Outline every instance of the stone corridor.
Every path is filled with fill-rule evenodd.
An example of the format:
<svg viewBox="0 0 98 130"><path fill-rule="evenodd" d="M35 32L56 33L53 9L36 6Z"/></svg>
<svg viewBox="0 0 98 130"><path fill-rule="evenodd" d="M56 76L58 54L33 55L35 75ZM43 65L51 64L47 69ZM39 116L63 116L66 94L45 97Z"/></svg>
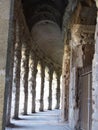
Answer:
<svg viewBox="0 0 98 130"><path fill-rule="evenodd" d="M0 130L70 130L98 130L98 0L0 0ZM61 109L61 112L58 110Z"/></svg>
<svg viewBox="0 0 98 130"><path fill-rule="evenodd" d="M68 124L62 123L61 122L60 116L61 112L60 110L55 110L53 111L39 112L37 113L25 116L21 116L20 115L19 120L12 120L12 122L11 120L12 126L8 128L7 126L6 130L71 130L73 129L69 128Z"/></svg>

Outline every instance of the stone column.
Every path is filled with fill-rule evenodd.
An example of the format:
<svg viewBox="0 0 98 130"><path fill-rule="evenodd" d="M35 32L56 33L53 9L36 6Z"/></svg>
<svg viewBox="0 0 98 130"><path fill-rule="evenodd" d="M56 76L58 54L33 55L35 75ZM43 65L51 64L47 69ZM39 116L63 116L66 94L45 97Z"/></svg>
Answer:
<svg viewBox="0 0 98 130"><path fill-rule="evenodd" d="M72 67L74 68L70 68L70 81L69 96L69 118L68 122L69 120L69 125L72 129L76 129L77 125L79 125L79 121L78 123L79 117L79 96L78 98L79 94L79 87L78 89L79 85L77 87L77 82L78 78L77 75L78 77L77 73L78 75L77 71L78 72L76 67Z"/></svg>
<svg viewBox="0 0 98 130"><path fill-rule="evenodd" d="M95 52L93 61L92 72L92 107L93 111L92 116L92 129L90 130L97 130L98 128L98 10L97 13L97 23L96 27L95 40Z"/></svg>
<svg viewBox="0 0 98 130"><path fill-rule="evenodd" d="M66 44L64 47L64 52L63 61L62 76L62 117L63 121L67 120L66 121L68 120L68 116L69 102L69 86L70 72L70 46Z"/></svg>
<svg viewBox="0 0 98 130"><path fill-rule="evenodd" d="M23 73L23 80L22 84L23 82L24 92L24 113L22 114L27 115L28 99L28 81L29 67L29 55L30 49L28 45L28 42L24 39L25 40L23 45L22 52L22 61L23 65L22 63Z"/></svg>
<svg viewBox="0 0 98 130"><path fill-rule="evenodd" d="M57 103L56 101L56 107L54 108L59 109L60 107L60 78L61 74L60 71L56 71L56 75L57 83L56 95L56 99Z"/></svg>
<svg viewBox="0 0 98 130"><path fill-rule="evenodd" d="M43 111L44 109L44 104L43 100L44 96L44 90L45 76L45 65L44 61L41 61L41 87L40 100L40 111Z"/></svg>
<svg viewBox="0 0 98 130"><path fill-rule="evenodd" d="M13 28L13 34L12 39L13 37L13 43L11 55L11 61L12 59L11 64L10 68L11 66L10 71L10 81L8 86L9 86L8 90L9 88L8 93L9 94L7 100L7 105L6 118L6 126L8 126L10 124L11 112L12 98L12 88L13 84L12 86L13 82L13 74L14 60L14 52L15 48L16 36L16 22L15 17L14 15Z"/></svg>
<svg viewBox="0 0 98 130"><path fill-rule="evenodd" d="M15 95L15 105L14 118L17 119L18 119L19 113L19 104L20 90L20 78L21 64L21 52L22 44L20 40L21 36L20 35L20 31L21 31L19 27L21 26L17 26L16 39L15 47L15 51L14 66L14 86L16 90Z"/></svg>
<svg viewBox="0 0 98 130"><path fill-rule="evenodd" d="M5 130L6 122L6 112L8 105L7 107L8 98L8 94L10 93L8 93L10 85L11 80L12 68L12 60L11 58L13 54L13 50L14 36L13 34L14 32L13 18L14 14L14 4L13 0L11 0L6 1L0 1L0 130ZM11 14L12 17L11 18L9 14ZM12 5L11 9L10 6L10 5Z"/></svg>
<svg viewBox="0 0 98 130"><path fill-rule="evenodd" d="M53 74L53 67L49 66L49 96L48 101L49 103L48 110L52 110L52 86Z"/></svg>
<svg viewBox="0 0 98 130"><path fill-rule="evenodd" d="M37 67L38 61L36 56L33 51L32 53L31 51L31 63L30 67L31 71L31 80L32 94L32 113L35 113L35 109L36 103L35 105L36 95L36 79L37 71Z"/></svg>

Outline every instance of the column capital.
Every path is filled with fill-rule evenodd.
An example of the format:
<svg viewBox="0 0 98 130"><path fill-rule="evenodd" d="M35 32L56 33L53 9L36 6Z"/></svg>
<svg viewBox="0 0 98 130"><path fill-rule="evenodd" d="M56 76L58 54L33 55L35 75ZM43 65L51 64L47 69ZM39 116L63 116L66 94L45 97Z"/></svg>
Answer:
<svg viewBox="0 0 98 130"><path fill-rule="evenodd" d="M31 51L31 58L34 60L38 60L38 58L36 53L32 48Z"/></svg>
<svg viewBox="0 0 98 130"><path fill-rule="evenodd" d="M57 70L56 71L56 78L59 79L60 79L60 77L62 73L63 72L59 69Z"/></svg>
<svg viewBox="0 0 98 130"><path fill-rule="evenodd" d="M49 75L53 75L54 70L54 66L51 64L48 65L49 70L49 72L48 70Z"/></svg>
<svg viewBox="0 0 98 130"><path fill-rule="evenodd" d="M35 76L37 74L38 70L37 69L38 59L35 52L31 50L30 59L31 59L30 68L31 68L34 73L35 71Z"/></svg>

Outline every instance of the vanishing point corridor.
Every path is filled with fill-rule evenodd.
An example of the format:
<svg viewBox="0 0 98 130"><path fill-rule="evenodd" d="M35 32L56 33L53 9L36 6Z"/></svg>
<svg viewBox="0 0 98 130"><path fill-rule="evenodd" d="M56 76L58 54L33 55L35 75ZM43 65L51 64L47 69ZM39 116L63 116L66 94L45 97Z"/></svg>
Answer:
<svg viewBox="0 0 98 130"><path fill-rule="evenodd" d="M0 130L98 130L98 0L0 0Z"/></svg>

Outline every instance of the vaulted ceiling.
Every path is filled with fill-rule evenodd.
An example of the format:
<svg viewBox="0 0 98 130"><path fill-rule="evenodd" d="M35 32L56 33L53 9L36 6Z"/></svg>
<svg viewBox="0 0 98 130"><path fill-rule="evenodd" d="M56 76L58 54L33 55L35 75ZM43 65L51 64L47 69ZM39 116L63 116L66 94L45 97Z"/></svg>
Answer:
<svg viewBox="0 0 98 130"><path fill-rule="evenodd" d="M43 51L46 56L56 63L60 65L62 65L63 50L64 48L62 37L62 24L64 12L66 7L68 3L68 1L66 0L22 0L24 12L24 14L26 18L27 24L32 35L32 37L35 43L39 46L41 51Z"/></svg>
<svg viewBox="0 0 98 130"><path fill-rule="evenodd" d="M62 20L65 9L66 5L67 7L68 1L69 0L27 0L29 1L25 0L22 0L24 11L26 18L28 24L30 29L32 28L32 24L33 25L38 21L43 20L41 19L46 19L44 20L48 19L52 20L56 22L60 25L62 24Z"/></svg>
<svg viewBox="0 0 98 130"><path fill-rule="evenodd" d="M95 1L93 0L22 0L24 14L26 19L27 24L32 36L33 41L38 45L40 49L45 55L47 57L57 64L62 65L62 61L64 46L63 38L61 37L65 37L69 34L65 35L67 31L68 34L68 28L67 30L68 24L71 22L69 21L72 16L72 14L74 10L78 4L79 1L80 3L82 8L82 12L80 8L77 18L75 15L74 23L79 24L88 24L92 25L92 21L95 25L95 21L96 19L92 18L94 19L90 18L93 16L96 18L93 14L96 14L95 3ZM64 32L64 33L62 36L62 32ZM63 26L63 31L62 28L62 24ZM91 15L89 15L89 11ZM91 19L93 20L90 20Z"/></svg>

